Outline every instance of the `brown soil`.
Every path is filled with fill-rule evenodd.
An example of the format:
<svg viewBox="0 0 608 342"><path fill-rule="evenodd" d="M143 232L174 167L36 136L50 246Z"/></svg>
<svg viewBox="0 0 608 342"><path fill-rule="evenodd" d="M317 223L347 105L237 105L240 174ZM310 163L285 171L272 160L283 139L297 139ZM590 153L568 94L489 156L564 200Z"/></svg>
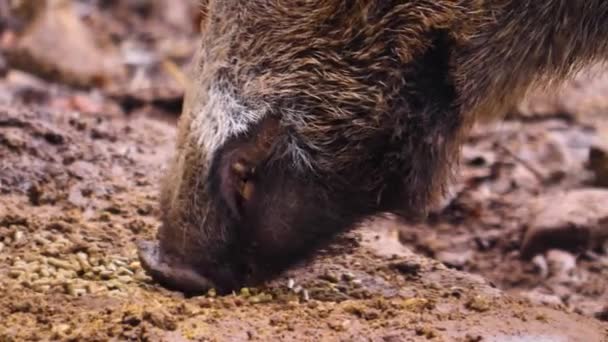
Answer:
<svg viewBox="0 0 608 342"><path fill-rule="evenodd" d="M0 308L0 341L43 340L237 341L241 340L402 341L415 340L462 341L608 341L607 308L608 253L601 242L583 250L540 253L533 261L521 259L520 248L534 216L530 201L567 190L586 188L602 189L586 167L590 148L608 137L605 114L608 110L605 79L577 81L556 100L539 94L503 123L477 129L463 150L462 167L450 198L423 224L400 225L380 219L337 239L327 250L262 287L244 289L232 295L187 298L158 286L145 275L136 257L135 241L153 237L157 228L157 181L172 150L182 91L179 72L196 42L196 34L188 20L175 20L175 15L162 17L139 7L139 1L121 1L104 8L78 1L79 6L88 9L87 24L97 36L106 35L119 42L130 59L126 73L130 82L116 81L91 90L66 86L70 79L42 80L23 67L4 62L0 48ZM3 42L13 39L17 31L0 27Z"/></svg>
<svg viewBox="0 0 608 342"><path fill-rule="evenodd" d="M143 272L136 258L134 240L152 236L156 228L156 182L172 143L174 127L143 116L112 119L39 110L0 108L0 152L2 156L2 203L0 207L0 231L2 235L0 304L0 340L70 339L75 340L250 340L355 340L402 341L415 338L473 341L479 336L489 339L516 333L529 334L530 338L551 337L558 329L567 340L591 341L600 339L605 326L581 316L568 316L563 311L531 306L527 301L506 297L479 278L448 269L440 263L411 254L398 243L390 223L380 221L340 239L312 262L295 268L266 286L219 298L212 295L188 299L157 286Z"/></svg>

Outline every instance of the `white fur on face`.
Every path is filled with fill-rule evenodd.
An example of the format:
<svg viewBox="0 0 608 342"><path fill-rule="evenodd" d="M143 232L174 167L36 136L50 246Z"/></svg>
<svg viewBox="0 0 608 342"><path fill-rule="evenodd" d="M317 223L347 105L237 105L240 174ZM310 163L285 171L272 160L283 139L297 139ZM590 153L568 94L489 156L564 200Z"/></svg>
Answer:
<svg viewBox="0 0 608 342"><path fill-rule="evenodd" d="M193 117L190 125L190 136L204 152L207 158L211 158L216 150L230 138L246 131L254 124L260 121L266 112L264 109L252 109L245 106L237 100L236 96L228 90L223 89L218 85L211 85L209 90L204 98L207 98L205 102L195 104L190 115Z"/></svg>

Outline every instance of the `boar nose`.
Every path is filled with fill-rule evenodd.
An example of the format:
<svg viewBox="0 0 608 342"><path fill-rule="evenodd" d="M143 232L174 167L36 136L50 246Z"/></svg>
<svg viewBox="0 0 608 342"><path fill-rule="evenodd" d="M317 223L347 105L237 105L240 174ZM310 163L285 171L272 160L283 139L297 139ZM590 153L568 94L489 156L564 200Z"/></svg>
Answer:
<svg viewBox="0 0 608 342"><path fill-rule="evenodd" d="M141 264L145 271L157 282L170 289L177 290L189 295L195 295L202 294L210 289L215 288L214 284L206 278L200 275L194 268L189 265L181 263L162 253L158 242L154 241L137 241L138 254Z"/></svg>

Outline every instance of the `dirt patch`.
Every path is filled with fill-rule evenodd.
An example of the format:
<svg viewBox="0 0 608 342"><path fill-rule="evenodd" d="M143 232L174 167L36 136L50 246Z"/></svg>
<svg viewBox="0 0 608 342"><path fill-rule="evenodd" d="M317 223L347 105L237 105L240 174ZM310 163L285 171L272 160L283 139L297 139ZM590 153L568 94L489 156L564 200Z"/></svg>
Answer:
<svg viewBox="0 0 608 342"><path fill-rule="evenodd" d="M115 340L212 341L238 340L406 341L411 340L514 341L514 335L525 341L598 341L606 339L608 259L604 215L583 220L562 215L553 228L582 236L575 250L542 243L546 225L539 225L537 208L551 208L553 200L577 191L605 192L606 119L606 79L577 78L558 98L535 95L503 123L477 128L463 149L462 167L450 197L424 223L399 225L389 221L377 221L338 239L331 247L261 288L245 288L231 295L187 298L159 287L143 272L136 256L135 241L153 237L157 228L157 182L174 145L175 121L180 112L184 82L183 70L197 43L196 14L185 1L135 1L75 1L73 10L97 38L112 42L122 68L120 81L108 76L103 86L76 88L65 83L81 85L71 71L62 76L62 59L50 76L13 61L7 43L18 43L27 32L12 16L0 23L0 298L0 341L43 340ZM521 257L526 236L535 236L536 246L530 260ZM35 51L28 56L38 58L43 70L48 58ZM38 49L38 44L21 44L21 48ZM0 17L6 18L0 3Z"/></svg>
<svg viewBox="0 0 608 342"><path fill-rule="evenodd" d="M159 287L144 274L136 257L135 240L152 236L156 229L156 184L174 137L174 126L144 117L105 119L93 116L1 108L0 113L2 169L2 203L0 207L0 230L2 245L0 253L0 315L7 318L0 322L2 340L203 340L358 340L399 341L415 338L471 341L480 336L496 340L520 333L536 338L556 336L569 340L598 341L605 327L589 318L568 315L562 311L532 306L528 301L507 297L480 278L446 268L441 263L412 254L398 242L390 223L377 222L341 238L330 248L322 252L311 262L298 266L264 287L243 289L233 295L218 297L211 293L206 296L187 298Z"/></svg>

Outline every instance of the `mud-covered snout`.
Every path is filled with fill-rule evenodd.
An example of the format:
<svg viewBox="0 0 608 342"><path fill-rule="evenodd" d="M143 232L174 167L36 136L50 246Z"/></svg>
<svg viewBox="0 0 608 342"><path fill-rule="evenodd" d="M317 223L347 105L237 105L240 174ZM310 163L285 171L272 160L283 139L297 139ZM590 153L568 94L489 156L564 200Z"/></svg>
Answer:
<svg viewBox="0 0 608 342"><path fill-rule="evenodd" d="M158 241L139 241L137 244L139 258L142 266L147 273L156 281L167 288L180 291L191 295L202 294L211 289L216 287L214 283L200 274L195 268L164 253L161 249Z"/></svg>

